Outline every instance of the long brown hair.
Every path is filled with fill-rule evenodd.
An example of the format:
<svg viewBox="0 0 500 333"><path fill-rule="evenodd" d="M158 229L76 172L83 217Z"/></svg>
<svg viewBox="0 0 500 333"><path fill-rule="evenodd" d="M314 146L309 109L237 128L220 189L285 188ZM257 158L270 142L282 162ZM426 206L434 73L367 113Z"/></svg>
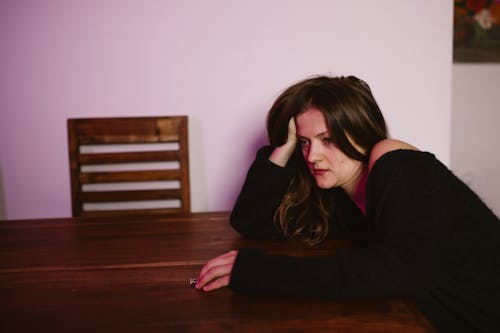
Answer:
<svg viewBox="0 0 500 333"><path fill-rule="evenodd" d="M353 76L343 77L336 77L318 76L301 81L291 86L281 93L272 106L267 117L267 128L270 144L275 147L283 145L287 140L289 120L310 108L319 109L323 114L333 141L341 151L349 157L367 164L371 150L376 143L387 138L387 130L385 121L368 85L363 81ZM332 190L325 190L317 187L297 146L296 156L297 160L296 174L292 179L275 215L275 222L282 231L285 237L299 240L306 244L313 245L320 243L328 233L328 224L334 201L334 195ZM355 148L353 143L360 147L363 152Z"/></svg>

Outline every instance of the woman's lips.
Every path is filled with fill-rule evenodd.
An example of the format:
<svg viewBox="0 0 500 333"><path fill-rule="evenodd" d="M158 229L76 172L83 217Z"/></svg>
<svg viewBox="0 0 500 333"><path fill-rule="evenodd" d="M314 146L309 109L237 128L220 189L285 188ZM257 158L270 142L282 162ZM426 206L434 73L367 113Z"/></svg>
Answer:
<svg viewBox="0 0 500 333"><path fill-rule="evenodd" d="M313 175L316 176L320 176L326 173L328 171L325 169L313 169L311 170Z"/></svg>

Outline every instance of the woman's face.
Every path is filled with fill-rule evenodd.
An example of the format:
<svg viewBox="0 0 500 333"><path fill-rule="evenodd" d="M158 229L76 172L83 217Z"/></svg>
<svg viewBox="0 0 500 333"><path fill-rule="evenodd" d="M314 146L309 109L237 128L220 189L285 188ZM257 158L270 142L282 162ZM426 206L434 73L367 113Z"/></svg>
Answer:
<svg viewBox="0 0 500 333"><path fill-rule="evenodd" d="M315 108L310 108L296 117L297 135L299 143L301 146L302 153L311 173L315 180L319 188L326 189L337 187L342 187L347 194L352 195L361 176L363 171L363 166L362 162L352 159L343 153L332 141L323 113L319 110Z"/></svg>

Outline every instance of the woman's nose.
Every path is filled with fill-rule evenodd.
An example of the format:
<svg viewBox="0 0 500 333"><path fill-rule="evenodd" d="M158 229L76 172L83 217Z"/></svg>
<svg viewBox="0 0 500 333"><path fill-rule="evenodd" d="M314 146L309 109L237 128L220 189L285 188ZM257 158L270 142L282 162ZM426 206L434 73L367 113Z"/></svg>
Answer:
<svg viewBox="0 0 500 333"><path fill-rule="evenodd" d="M321 148L316 144L310 144L308 155L308 162L311 163L315 163L321 160Z"/></svg>

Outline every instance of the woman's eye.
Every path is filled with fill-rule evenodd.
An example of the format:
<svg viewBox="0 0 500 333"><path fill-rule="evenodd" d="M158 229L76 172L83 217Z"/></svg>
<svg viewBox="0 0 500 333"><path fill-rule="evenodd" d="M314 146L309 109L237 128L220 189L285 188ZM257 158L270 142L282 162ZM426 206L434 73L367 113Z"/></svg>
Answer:
<svg viewBox="0 0 500 333"><path fill-rule="evenodd" d="M309 144L308 140L302 139L300 139L298 140L300 145L303 146L305 146Z"/></svg>
<svg viewBox="0 0 500 333"><path fill-rule="evenodd" d="M333 143L333 139L328 137L324 138L321 140L326 144L331 144Z"/></svg>

